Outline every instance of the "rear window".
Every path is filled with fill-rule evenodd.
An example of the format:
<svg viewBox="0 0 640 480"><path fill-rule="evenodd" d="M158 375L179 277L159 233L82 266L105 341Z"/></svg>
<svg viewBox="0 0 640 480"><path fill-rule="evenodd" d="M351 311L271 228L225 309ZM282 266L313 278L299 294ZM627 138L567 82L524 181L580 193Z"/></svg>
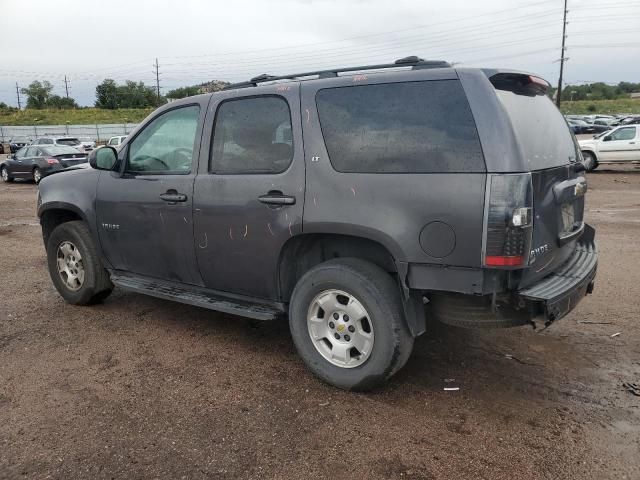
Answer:
<svg viewBox="0 0 640 480"><path fill-rule="evenodd" d="M80 145L81 143L78 139L74 138L67 138L63 139L59 139L57 140L57 144L61 145L74 146Z"/></svg>
<svg viewBox="0 0 640 480"><path fill-rule="evenodd" d="M42 147L41 150L47 154L54 156L58 155L71 154L81 154L81 152L75 148L67 146L49 146L47 147Z"/></svg>
<svg viewBox="0 0 640 480"><path fill-rule="evenodd" d="M531 170L551 168L568 164L577 160L577 148L572 134L564 118L547 95L539 95L529 96L505 90L496 90L497 95L509 116L519 144Z"/></svg>
<svg viewBox="0 0 640 480"><path fill-rule="evenodd" d="M331 163L335 169L342 172L389 173L483 172L486 168L474 120L459 80L435 80L431 81L411 82L332 88L320 90L315 97L323 135Z"/></svg>

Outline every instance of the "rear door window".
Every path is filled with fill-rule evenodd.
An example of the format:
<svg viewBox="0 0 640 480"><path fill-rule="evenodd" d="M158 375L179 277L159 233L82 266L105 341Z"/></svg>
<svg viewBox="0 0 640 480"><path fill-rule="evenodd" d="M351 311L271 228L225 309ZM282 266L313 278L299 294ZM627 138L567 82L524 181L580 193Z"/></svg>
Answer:
<svg viewBox="0 0 640 480"><path fill-rule="evenodd" d="M322 131L330 160L334 168L341 172L382 173L485 172L485 164L474 120L464 92L459 80L435 80L332 88L320 90L315 97Z"/></svg>

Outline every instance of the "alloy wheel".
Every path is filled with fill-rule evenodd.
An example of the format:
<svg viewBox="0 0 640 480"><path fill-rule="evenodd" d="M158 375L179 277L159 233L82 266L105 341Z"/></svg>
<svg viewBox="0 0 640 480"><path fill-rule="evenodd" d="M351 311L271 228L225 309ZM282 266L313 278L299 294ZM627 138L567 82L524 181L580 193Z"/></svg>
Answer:
<svg viewBox="0 0 640 480"><path fill-rule="evenodd" d="M353 368L364 364L370 356L373 348L374 340L373 325L366 310L360 301L354 296L342 290L331 289L320 292L312 301L309 308L307 318L308 333L317 351L328 361L332 364L343 368Z"/></svg>

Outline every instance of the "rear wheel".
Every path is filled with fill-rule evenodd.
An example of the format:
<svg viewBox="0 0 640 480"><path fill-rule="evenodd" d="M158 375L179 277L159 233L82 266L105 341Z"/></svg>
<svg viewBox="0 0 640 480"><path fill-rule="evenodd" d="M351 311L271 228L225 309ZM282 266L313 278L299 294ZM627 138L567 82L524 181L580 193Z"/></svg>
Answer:
<svg viewBox="0 0 640 480"><path fill-rule="evenodd" d="M595 170L598 166L598 164L597 160L595 156L592 152L584 151L582 154L584 159L584 163L586 171L591 171Z"/></svg>
<svg viewBox="0 0 640 480"><path fill-rule="evenodd" d="M102 265L88 229L82 221L73 221L61 224L54 229L47 242L47 256L49 272L54 285L62 297L69 303L77 305L86 305L96 303L106 298L111 292L113 288L109 275Z"/></svg>
<svg viewBox="0 0 640 480"><path fill-rule="evenodd" d="M413 347L413 339L406 325L398 286L387 272L374 265L359 259L350 258L332 260L314 267L299 280L291 297L289 320L292 337L298 352L310 370L324 381L337 387L349 390L369 390L381 384L402 368L408 359Z"/></svg>
<svg viewBox="0 0 640 480"><path fill-rule="evenodd" d="M37 184L41 181L42 177L42 173L40 169L37 166L35 169L34 167L32 174L34 182Z"/></svg>
<svg viewBox="0 0 640 480"><path fill-rule="evenodd" d="M7 168L3 166L0 170L0 174L4 182L11 182L13 181L13 177L11 176L10 175Z"/></svg>

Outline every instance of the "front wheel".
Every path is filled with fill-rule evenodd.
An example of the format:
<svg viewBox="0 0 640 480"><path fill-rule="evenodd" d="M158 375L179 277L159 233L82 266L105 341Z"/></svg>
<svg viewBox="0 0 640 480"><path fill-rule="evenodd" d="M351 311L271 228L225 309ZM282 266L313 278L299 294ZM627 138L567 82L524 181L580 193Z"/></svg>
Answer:
<svg viewBox="0 0 640 480"><path fill-rule="evenodd" d="M594 154L590 152L582 152L583 157L584 159L584 163L586 171L590 171L589 172L594 170L598 167L598 163Z"/></svg>
<svg viewBox="0 0 640 480"><path fill-rule="evenodd" d="M99 302L108 296L113 288L109 275L102 265L87 226L82 221L72 221L61 224L54 229L47 242L47 256L49 273L56 289L67 302L76 305L87 305Z"/></svg>
<svg viewBox="0 0 640 480"><path fill-rule="evenodd" d="M368 262L353 258L346 258L327 261L311 269L297 283L290 302L289 320L292 337L299 354L312 372L327 383L343 389L365 391L380 385L404 366L413 348L413 339L406 325L398 286L387 272Z"/></svg>
<svg viewBox="0 0 640 480"><path fill-rule="evenodd" d="M2 167L0 172L3 182L7 182L5 183L11 182L13 181L13 177L11 176L10 175L7 168L6 167Z"/></svg>

